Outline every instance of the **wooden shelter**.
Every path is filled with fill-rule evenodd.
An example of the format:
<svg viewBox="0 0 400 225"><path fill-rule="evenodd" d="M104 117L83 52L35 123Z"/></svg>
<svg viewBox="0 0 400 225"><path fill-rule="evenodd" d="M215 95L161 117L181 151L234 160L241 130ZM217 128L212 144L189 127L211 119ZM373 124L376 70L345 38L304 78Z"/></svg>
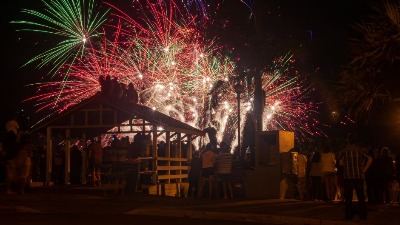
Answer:
<svg viewBox="0 0 400 225"><path fill-rule="evenodd" d="M191 158L192 148L192 141L200 136L204 136L204 132L200 130L143 105L130 103L114 97L104 96L99 93L68 109L64 112L53 116L44 121L29 133L42 132L47 136L46 185L51 182L53 151L54 145L53 141L56 136L62 136L65 141L65 184L69 184L70 170L70 155L71 139L76 138L82 140L82 143L86 144L88 139L107 134L125 134L139 133L151 136L151 148L149 157L140 159L145 160L152 164L152 172L155 176L156 184L172 184L186 182L188 175L188 162ZM157 145L161 139L166 142L165 156L158 156ZM187 154L182 154L182 141L188 144ZM178 150L173 154L171 148L172 142L177 143L173 146ZM158 185L157 186L157 193L159 193Z"/></svg>

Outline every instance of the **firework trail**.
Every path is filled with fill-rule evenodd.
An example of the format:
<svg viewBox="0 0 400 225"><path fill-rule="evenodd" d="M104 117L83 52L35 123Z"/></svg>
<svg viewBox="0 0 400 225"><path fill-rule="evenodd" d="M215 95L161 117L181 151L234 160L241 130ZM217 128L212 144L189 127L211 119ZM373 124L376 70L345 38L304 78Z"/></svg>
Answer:
<svg viewBox="0 0 400 225"><path fill-rule="evenodd" d="M30 59L25 65L37 62L37 68L48 66L52 67L48 73L54 75L67 63L72 63L84 55L86 45L90 45L92 40L99 35L96 31L106 20L106 16L107 12L101 13L94 13L94 0L52 0L48 1L42 0L45 13L34 10L27 9L23 9L22 12L33 19L29 20L12 21L11 23L29 26L19 31L26 31L44 33L59 41L54 46ZM60 99L66 83L69 82L69 71L64 69L61 85L59 89L57 97L53 103L54 108ZM49 95L54 96L54 92Z"/></svg>
<svg viewBox="0 0 400 225"><path fill-rule="evenodd" d="M39 69L46 65L53 66L49 73L56 73L65 63L70 62L83 55L85 47L91 39L97 36L96 30L106 21L106 12L102 13L94 13L94 0L52 0L50 1L42 0L45 13L39 11L28 9L23 9L22 13L26 14L32 20L27 20L11 21L11 23L19 24L28 28L19 29L19 31L24 31L44 33L52 36L57 40L59 40L55 46L37 55L28 61L25 65L37 62Z"/></svg>
<svg viewBox="0 0 400 225"><path fill-rule="evenodd" d="M187 12L189 12L190 15L192 15L191 12L193 8L195 9L198 14L202 17L206 19L208 18L208 14L207 5L205 1L203 0L181 0L182 5L184 6Z"/></svg>

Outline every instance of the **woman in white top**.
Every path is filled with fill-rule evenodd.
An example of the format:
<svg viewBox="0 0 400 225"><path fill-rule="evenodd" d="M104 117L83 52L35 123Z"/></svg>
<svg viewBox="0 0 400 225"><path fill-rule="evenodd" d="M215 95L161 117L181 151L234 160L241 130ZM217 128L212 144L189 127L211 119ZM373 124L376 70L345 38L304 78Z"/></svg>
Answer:
<svg viewBox="0 0 400 225"><path fill-rule="evenodd" d="M337 182L336 171L337 173L336 164L336 157L334 153L330 150L329 146L325 146L323 153L321 153L321 167L323 179L325 185L325 189L328 202L329 201L333 201L335 198L336 193L337 189Z"/></svg>

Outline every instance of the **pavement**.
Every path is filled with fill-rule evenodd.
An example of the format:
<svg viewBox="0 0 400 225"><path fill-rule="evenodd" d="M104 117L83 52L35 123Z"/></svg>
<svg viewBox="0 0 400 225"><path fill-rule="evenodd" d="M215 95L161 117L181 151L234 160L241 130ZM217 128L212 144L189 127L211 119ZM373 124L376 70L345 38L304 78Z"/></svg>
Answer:
<svg viewBox="0 0 400 225"><path fill-rule="evenodd" d="M94 197L109 198L119 202L120 212L125 214L172 217L179 217L207 219L230 220L248 222L256 222L270 224L316 225L353 225L357 224L384 225L400 225L400 208L398 204L388 205L368 205L368 220L360 220L357 215L351 220L346 220L342 219L344 215L344 204L339 202L335 203L325 203L310 201L304 201L293 199L250 199L246 198L230 199L198 199L148 195L140 193L115 194L113 187L105 185L98 187L82 186L70 186L38 187L31 188L24 196L16 196L1 194L0 199L4 199L2 210L6 210L4 203L8 204L10 202L17 205L16 201L20 200L22 201L28 196L40 198L55 198L68 195L68 198L76 198L82 199L82 196L92 196L85 199L89 199ZM133 202L136 207L131 207ZM119 209L113 208L116 212Z"/></svg>
<svg viewBox="0 0 400 225"><path fill-rule="evenodd" d="M394 225L399 225L398 213L400 213L400 208L393 206L379 206L369 207L369 211L368 220L361 220L356 216L350 221L342 219L344 214L344 203L334 203L328 204L309 201L301 201L293 199L277 200L279 199L237 199L233 200L213 199L204 199L200 200L194 199L186 199L182 202L176 202L176 200L171 204L165 206L149 207L145 207L127 212L131 214L143 215L199 218L214 219L231 220L251 222L260 222L270 224L317 225L331 225L372 224L379 225L383 224Z"/></svg>

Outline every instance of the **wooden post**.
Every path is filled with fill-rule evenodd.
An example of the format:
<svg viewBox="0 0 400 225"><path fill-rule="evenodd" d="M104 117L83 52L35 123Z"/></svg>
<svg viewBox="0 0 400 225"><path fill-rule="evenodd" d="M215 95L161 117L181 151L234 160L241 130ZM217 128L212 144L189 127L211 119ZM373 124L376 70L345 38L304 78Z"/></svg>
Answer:
<svg viewBox="0 0 400 225"><path fill-rule="evenodd" d="M192 152L193 154L192 143L192 135L188 135L187 138L188 149L186 150L188 151L187 154L187 159L190 160L193 158Z"/></svg>
<svg viewBox="0 0 400 225"><path fill-rule="evenodd" d="M156 177L156 183L157 189L156 194L157 196L160 195L159 190L158 171L157 170L158 162L157 155L158 157L157 146L157 137L158 139L157 130L157 126L153 125L152 134L152 144L151 155L153 159L154 160L151 160L153 170Z"/></svg>
<svg viewBox="0 0 400 225"><path fill-rule="evenodd" d="M84 130L82 136L83 134L82 139L83 144L82 149L82 171L81 182L82 184L86 184L87 182L86 180L87 176L87 135L86 130Z"/></svg>
<svg viewBox="0 0 400 225"><path fill-rule="evenodd" d="M170 137L171 139L170 135L170 131L167 131L166 134L166 155L168 159L168 166L172 166L170 165L171 161L171 153L170 149L171 145ZM168 175L170 175L170 171L168 171ZM170 180L168 180L168 183L170 183Z"/></svg>
<svg viewBox="0 0 400 225"><path fill-rule="evenodd" d="M154 157L157 157L158 156L157 147L157 141L158 143L157 138L158 138L157 133L157 126L153 126L152 135L152 154L150 154Z"/></svg>
<svg viewBox="0 0 400 225"><path fill-rule="evenodd" d="M178 151L178 157L181 158L182 158L182 142L181 133L178 133L177 136L178 144L177 142L178 147L177 145Z"/></svg>
<svg viewBox="0 0 400 225"><path fill-rule="evenodd" d="M51 127L47 127L47 138L46 155L46 186L49 186L51 181L52 173L52 135L52 129Z"/></svg>
<svg viewBox="0 0 400 225"><path fill-rule="evenodd" d="M65 160L64 165L65 163L64 176L64 184L70 184L70 141L71 143L70 136L70 129L66 129L66 137L64 149L65 151Z"/></svg>

